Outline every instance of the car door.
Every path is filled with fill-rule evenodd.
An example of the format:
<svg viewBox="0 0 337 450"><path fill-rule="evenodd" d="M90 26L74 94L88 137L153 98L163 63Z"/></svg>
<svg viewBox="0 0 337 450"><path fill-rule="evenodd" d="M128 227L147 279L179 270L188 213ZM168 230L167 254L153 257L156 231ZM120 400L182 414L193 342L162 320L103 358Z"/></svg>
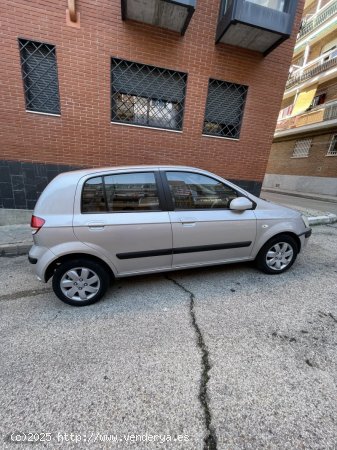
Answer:
<svg viewBox="0 0 337 450"><path fill-rule="evenodd" d="M249 259L256 236L256 218L253 210L238 211L230 210L229 205L231 200L241 195L231 187L214 178L195 172L168 170L163 175L167 195L173 202L172 209L169 213L172 226L173 238L173 267L176 268L185 266L213 264L228 261L235 261Z"/></svg>
<svg viewBox="0 0 337 450"><path fill-rule="evenodd" d="M157 171L139 171L137 172L119 172L101 175L96 174L83 180L78 192L75 204L73 224L74 232L78 239L106 256L112 261L120 275L161 270L171 268L172 262L172 232L168 212L163 210L163 199L161 181Z"/></svg>

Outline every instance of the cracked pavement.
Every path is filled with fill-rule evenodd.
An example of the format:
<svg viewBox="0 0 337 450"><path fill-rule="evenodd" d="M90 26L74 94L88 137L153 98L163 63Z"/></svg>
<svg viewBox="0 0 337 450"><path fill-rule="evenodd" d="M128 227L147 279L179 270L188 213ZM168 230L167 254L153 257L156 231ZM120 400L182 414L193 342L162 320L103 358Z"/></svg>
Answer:
<svg viewBox="0 0 337 450"><path fill-rule="evenodd" d="M136 443L121 441L114 444L94 443L63 443L64 448L146 448L247 450L278 449L337 449L337 296L337 225L315 227L308 247L289 272L278 276L270 276L260 273L250 264L231 265L118 280L99 304L78 309L64 304L53 295L51 288L36 281L25 257L0 258L0 426L5 448L38 448L43 446L11 443L11 432L53 433L53 440L47 447L57 447L56 433L79 433L83 436L91 431L103 434L151 434L172 435L173 442L156 442ZM189 436L184 442L176 441L177 435Z"/></svg>

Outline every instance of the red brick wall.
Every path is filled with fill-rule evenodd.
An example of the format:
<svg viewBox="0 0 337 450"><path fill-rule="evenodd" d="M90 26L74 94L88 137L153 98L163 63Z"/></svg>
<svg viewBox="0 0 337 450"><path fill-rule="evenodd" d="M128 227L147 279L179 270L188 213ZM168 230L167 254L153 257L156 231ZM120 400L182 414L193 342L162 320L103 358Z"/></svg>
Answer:
<svg viewBox="0 0 337 450"><path fill-rule="evenodd" d="M95 166L129 164L188 164L211 170L228 178L263 181L278 113L291 60L293 47L303 5L301 0L292 38L264 59L259 53L220 44L215 46L215 31L217 23L219 0L198 1L196 11L184 37L169 31L133 22L122 22L120 0L77 0L81 27L77 29L66 25L66 0L1 0L1 25L0 106L1 122L0 135L1 159L74 165ZM112 56L181 71L188 73L183 132L179 133L119 125L110 123L110 60ZM60 89L61 117L34 114L25 112L25 106L17 37L54 44L56 49ZM248 85L249 89L240 140L236 141L201 136L209 77Z"/></svg>
<svg viewBox="0 0 337 450"><path fill-rule="evenodd" d="M309 152L309 156L304 158L292 158L294 147L297 139L301 139L308 138L308 136L300 136L294 139L280 142L276 142L273 144L267 169L267 174L293 175L302 176L329 177L336 177L337 171L337 156L326 156L330 146L332 138L337 133L329 133L319 135L312 137L312 144Z"/></svg>

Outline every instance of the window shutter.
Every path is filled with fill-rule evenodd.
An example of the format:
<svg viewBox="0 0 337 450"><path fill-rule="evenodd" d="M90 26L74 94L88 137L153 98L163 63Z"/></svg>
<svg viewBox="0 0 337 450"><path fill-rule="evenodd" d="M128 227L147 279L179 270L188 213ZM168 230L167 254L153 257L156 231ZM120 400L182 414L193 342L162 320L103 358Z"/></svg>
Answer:
<svg viewBox="0 0 337 450"><path fill-rule="evenodd" d="M112 59L112 88L114 92L160 100L182 103L185 96L186 74L169 70L116 59Z"/></svg>
<svg viewBox="0 0 337 450"><path fill-rule="evenodd" d="M210 79L209 85L205 116L205 124L204 133L209 134L217 134L221 136L239 138L241 124L248 87L223 81L215 80ZM214 132L209 131L208 123L214 125Z"/></svg>

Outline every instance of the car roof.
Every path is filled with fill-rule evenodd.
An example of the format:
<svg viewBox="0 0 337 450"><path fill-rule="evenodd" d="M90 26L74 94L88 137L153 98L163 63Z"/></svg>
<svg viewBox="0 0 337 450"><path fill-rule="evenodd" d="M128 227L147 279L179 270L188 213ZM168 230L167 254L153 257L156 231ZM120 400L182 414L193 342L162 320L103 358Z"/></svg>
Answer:
<svg viewBox="0 0 337 450"><path fill-rule="evenodd" d="M102 173L113 171L128 170L132 171L145 170L165 170L169 169L186 170L202 172L208 172L202 169L188 166L172 165L128 165L126 166L116 166L91 168L69 171L61 173L58 177L63 177L67 176L71 177L75 176L79 179L84 176Z"/></svg>

